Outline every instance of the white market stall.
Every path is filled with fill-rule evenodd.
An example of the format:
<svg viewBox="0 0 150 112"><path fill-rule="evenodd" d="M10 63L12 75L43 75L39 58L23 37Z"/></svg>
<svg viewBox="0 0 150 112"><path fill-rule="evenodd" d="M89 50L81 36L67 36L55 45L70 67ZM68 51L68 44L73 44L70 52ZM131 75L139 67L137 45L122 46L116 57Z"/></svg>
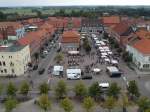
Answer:
<svg viewBox="0 0 150 112"><path fill-rule="evenodd" d="M102 52L101 54L102 56L106 56L109 55L105 52Z"/></svg>
<svg viewBox="0 0 150 112"><path fill-rule="evenodd" d="M113 59L111 61L112 64L118 65L118 61Z"/></svg>
<svg viewBox="0 0 150 112"><path fill-rule="evenodd" d="M102 54L101 58L107 58L107 56L103 55Z"/></svg>
<svg viewBox="0 0 150 112"><path fill-rule="evenodd" d="M105 58L104 60L105 62L109 62L110 64L110 59L109 58Z"/></svg>
<svg viewBox="0 0 150 112"><path fill-rule="evenodd" d="M96 73L101 72L101 69L97 68L95 68L92 70Z"/></svg>
<svg viewBox="0 0 150 112"><path fill-rule="evenodd" d="M113 53L111 51L107 52L107 53L111 55Z"/></svg>
<svg viewBox="0 0 150 112"><path fill-rule="evenodd" d="M79 54L79 51L68 51L68 54L74 55Z"/></svg>

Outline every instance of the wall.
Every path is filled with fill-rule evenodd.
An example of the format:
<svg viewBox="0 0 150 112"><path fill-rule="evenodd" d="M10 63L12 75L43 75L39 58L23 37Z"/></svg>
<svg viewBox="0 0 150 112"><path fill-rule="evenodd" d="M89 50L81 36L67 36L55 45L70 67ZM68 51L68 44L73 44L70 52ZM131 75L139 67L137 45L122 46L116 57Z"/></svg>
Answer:
<svg viewBox="0 0 150 112"><path fill-rule="evenodd" d="M29 47L30 46L25 46L24 48L19 51L13 52L1 52L0 55L0 60L3 64L4 61L6 65L4 66L0 66L0 77L1 76L14 75L19 76L25 73L27 70L28 69L27 66L28 63L31 62ZM5 70L3 69L7 69L7 73L3 72L2 74L1 70ZM12 69L14 69L14 73L12 73Z"/></svg>

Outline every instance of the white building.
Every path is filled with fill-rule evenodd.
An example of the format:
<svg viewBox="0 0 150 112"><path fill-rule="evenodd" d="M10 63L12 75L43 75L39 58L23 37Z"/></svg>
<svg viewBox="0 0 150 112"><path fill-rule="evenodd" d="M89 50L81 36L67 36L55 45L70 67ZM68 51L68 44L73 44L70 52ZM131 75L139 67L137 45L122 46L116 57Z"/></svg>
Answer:
<svg viewBox="0 0 150 112"><path fill-rule="evenodd" d="M132 58L133 62L136 66L138 69L143 70L150 70L150 39L141 39L143 40L139 40L133 44L127 45L126 49L131 55L132 53Z"/></svg>
<svg viewBox="0 0 150 112"><path fill-rule="evenodd" d="M0 76L9 76L7 75L19 76L23 74L27 71L28 67L28 63L31 62L30 53L29 46L27 45L28 46L12 45L10 46L0 47Z"/></svg>

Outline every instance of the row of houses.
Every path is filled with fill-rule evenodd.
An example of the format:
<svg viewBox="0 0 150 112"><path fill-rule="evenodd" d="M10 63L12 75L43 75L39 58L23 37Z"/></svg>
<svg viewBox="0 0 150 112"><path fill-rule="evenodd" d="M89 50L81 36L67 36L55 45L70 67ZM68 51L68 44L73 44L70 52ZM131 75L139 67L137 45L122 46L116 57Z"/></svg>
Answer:
<svg viewBox="0 0 150 112"><path fill-rule="evenodd" d="M108 17L104 17L95 19L85 18L54 17L49 17L47 20L43 19L35 18L27 20L16 22L0 22L0 38L1 42L0 51L0 76L12 75L16 75L18 76L25 73L28 67L28 63L31 62L31 56L42 47L44 43L52 37L57 29L63 29L64 31L61 42L61 46L64 51L75 51L79 49L80 43L80 36L78 31L85 32L94 33L98 33L104 30L113 38L124 48L132 55L133 61L137 67L141 70L150 70L150 39L149 41L150 35L149 31L150 29L150 25L148 21L141 20L125 17L113 16ZM35 30L25 30L30 28ZM5 39L7 41L5 44Z"/></svg>
<svg viewBox="0 0 150 112"><path fill-rule="evenodd" d="M116 40L120 45L123 48L127 51L129 52L132 57L132 60L134 64L139 70L144 71L149 71L150 69L150 33L150 21L146 21L142 19L139 19L127 18L123 20L120 19L122 18L115 16L113 17L105 17L106 21L104 19L103 24L104 24L106 28L105 28L110 37Z"/></svg>

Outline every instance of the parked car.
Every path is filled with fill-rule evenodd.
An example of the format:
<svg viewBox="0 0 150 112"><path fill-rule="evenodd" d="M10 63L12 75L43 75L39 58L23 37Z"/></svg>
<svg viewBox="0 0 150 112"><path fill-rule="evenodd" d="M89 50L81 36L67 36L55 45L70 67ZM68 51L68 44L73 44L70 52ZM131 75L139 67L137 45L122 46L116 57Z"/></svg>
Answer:
<svg viewBox="0 0 150 112"><path fill-rule="evenodd" d="M39 75L41 75L46 71L44 70L46 69L42 68L38 71Z"/></svg>
<svg viewBox="0 0 150 112"><path fill-rule="evenodd" d="M99 86L103 92L106 92L108 89L110 85L108 82L102 82L104 83L99 83Z"/></svg>
<svg viewBox="0 0 150 112"><path fill-rule="evenodd" d="M45 50L44 49L43 54L47 54L46 55L49 53L47 52L49 51Z"/></svg>
<svg viewBox="0 0 150 112"><path fill-rule="evenodd" d="M38 65L34 65L33 68L33 70L37 70L38 69Z"/></svg>
<svg viewBox="0 0 150 112"><path fill-rule="evenodd" d="M82 77L83 81L85 79L92 79L93 78L92 75L83 75Z"/></svg>

